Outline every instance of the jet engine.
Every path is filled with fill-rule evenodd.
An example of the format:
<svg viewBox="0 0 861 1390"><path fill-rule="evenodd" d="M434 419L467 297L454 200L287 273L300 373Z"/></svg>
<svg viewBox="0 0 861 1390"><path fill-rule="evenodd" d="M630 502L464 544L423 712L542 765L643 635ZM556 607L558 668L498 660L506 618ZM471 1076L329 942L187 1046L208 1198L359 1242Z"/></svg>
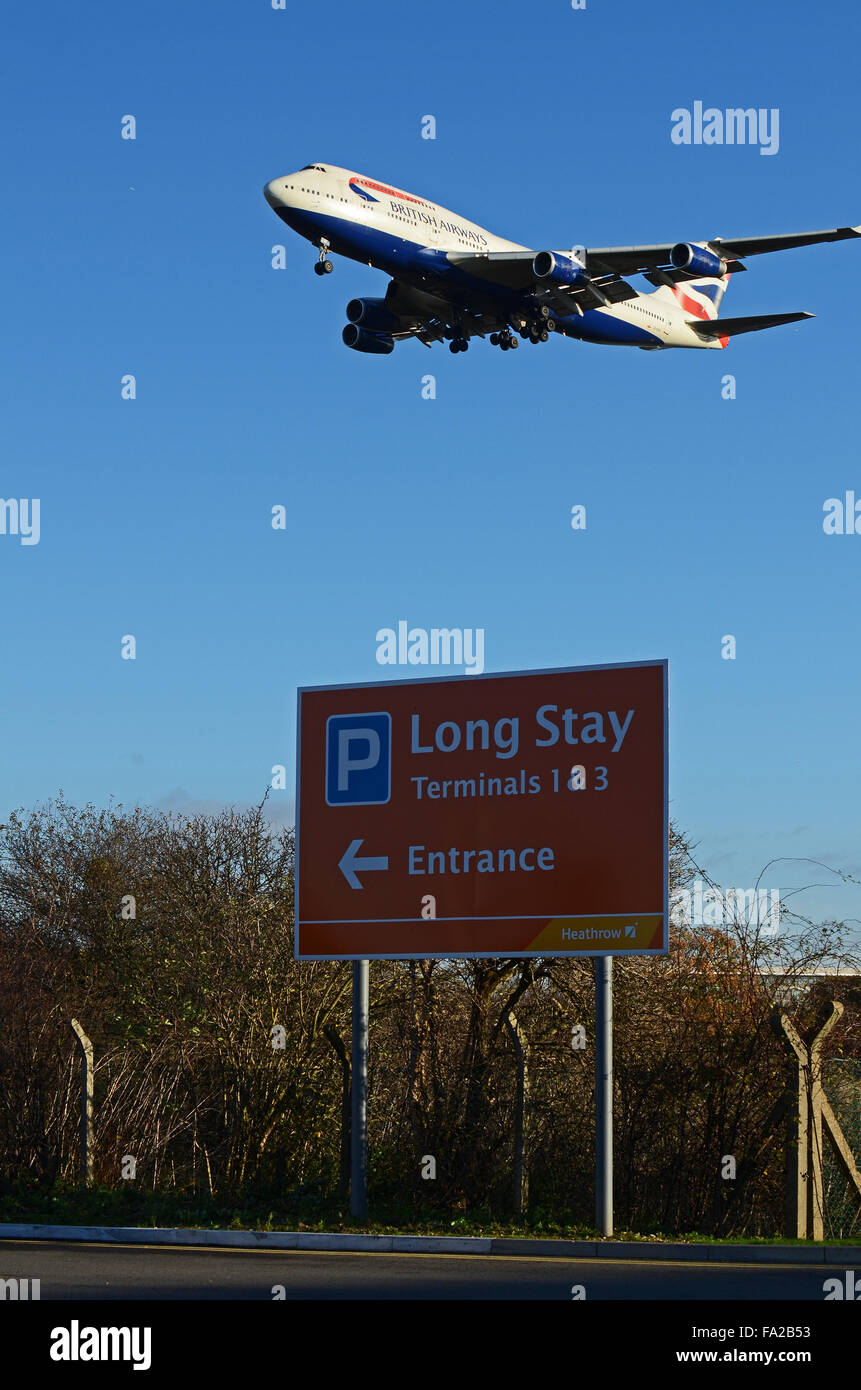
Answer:
<svg viewBox="0 0 861 1390"><path fill-rule="evenodd" d="M390 354L394 348L394 339L387 334L368 331L351 322L346 325L342 332L342 338L345 345L357 351L378 354Z"/></svg>
<svg viewBox="0 0 861 1390"><path fill-rule="evenodd" d="M571 258L548 251L540 251L533 259L533 273L537 279L548 281L554 285L565 286L586 285L589 281L588 273L581 264Z"/></svg>
<svg viewBox="0 0 861 1390"><path fill-rule="evenodd" d="M403 326L401 319L388 308L382 299L370 299L355 298L347 304L346 315L351 325L359 325L368 332L388 334L399 331Z"/></svg>
<svg viewBox="0 0 861 1390"><path fill-rule="evenodd" d="M686 243L679 243L672 248L671 259L674 268L704 277L722 277L725 273L727 263L718 255L706 248Z"/></svg>

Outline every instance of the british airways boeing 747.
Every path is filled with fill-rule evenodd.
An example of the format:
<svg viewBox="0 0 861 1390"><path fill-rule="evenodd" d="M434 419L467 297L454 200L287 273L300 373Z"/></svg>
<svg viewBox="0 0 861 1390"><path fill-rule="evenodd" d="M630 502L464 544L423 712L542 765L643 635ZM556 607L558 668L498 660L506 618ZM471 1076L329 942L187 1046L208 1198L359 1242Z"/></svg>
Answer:
<svg viewBox="0 0 861 1390"><path fill-rule="evenodd" d="M334 165L314 164L265 184L264 195L281 220L318 248L317 274L331 273L333 252L380 269L391 277L385 298L354 298L347 306L343 342L357 351L390 354L396 341L415 337L425 345L448 339L451 352L466 351L472 337L485 337L504 350L517 347L519 338L546 342L552 332L590 342L645 348L724 348L732 336L812 317L806 311L721 319L717 316L730 275L746 269L743 260L753 255L860 236L861 226L803 233L622 247L535 251L499 237L421 197ZM657 288L640 294L624 277L640 275Z"/></svg>

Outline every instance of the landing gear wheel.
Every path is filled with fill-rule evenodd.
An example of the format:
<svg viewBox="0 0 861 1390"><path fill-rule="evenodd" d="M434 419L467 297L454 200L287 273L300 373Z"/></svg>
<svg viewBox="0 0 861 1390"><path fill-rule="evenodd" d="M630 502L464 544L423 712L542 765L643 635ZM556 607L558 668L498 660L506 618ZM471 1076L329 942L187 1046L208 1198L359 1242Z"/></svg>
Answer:
<svg viewBox="0 0 861 1390"><path fill-rule="evenodd" d="M548 305L544 304L539 307L539 314L542 319L546 319L549 318L551 311Z"/></svg>
<svg viewBox="0 0 861 1390"><path fill-rule="evenodd" d="M500 342L500 335L496 332L491 333L489 341L490 341L491 345L498 346Z"/></svg>
<svg viewBox="0 0 861 1390"><path fill-rule="evenodd" d="M317 275L321 276L326 273L325 268L326 262L318 261L314 266L314 270Z"/></svg>
<svg viewBox="0 0 861 1390"><path fill-rule="evenodd" d="M455 354L460 351L460 340L456 339L452 339L449 345L449 349L452 354Z"/></svg>
<svg viewBox="0 0 861 1390"><path fill-rule="evenodd" d="M548 341L549 335L547 328L542 329L539 335L539 341L544 342Z"/></svg>
<svg viewBox="0 0 861 1390"><path fill-rule="evenodd" d="M512 342L505 338L501 338L499 346L503 351L508 350L512 346Z"/></svg>
<svg viewBox="0 0 861 1390"><path fill-rule="evenodd" d="M519 344L517 337L512 337L509 344L510 348L514 349L518 348Z"/></svg>
<svg viewBox="0 0 861 1390"><path fill-rule="evenodd" d="M332 273L334 267L332 262L328 260L324 260L322 263L322 272L326 274Z"/></svg>

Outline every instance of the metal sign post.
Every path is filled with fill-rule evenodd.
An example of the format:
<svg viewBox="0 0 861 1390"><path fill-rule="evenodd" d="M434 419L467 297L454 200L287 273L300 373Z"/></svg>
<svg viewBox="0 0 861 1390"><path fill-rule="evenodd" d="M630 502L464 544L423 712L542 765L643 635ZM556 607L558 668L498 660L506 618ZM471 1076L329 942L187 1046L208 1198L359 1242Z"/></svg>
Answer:
<svg viewBox="0 0 861 1390"><path fill-rule="evenodd" d="M613 1033L612 956L595 957L595 1016L596 1142L595 1195L595 1225L603 1236L613 1236Z"/></svg>
<svg viewBox="0 0 861 1390"><path fill-rule="evenodd" d="M369 960L362 959L353 961L352 1014L351 1136L351 1215L361 1217L366 1216L367 1085L368 1026L369 1006Z"/></svg>

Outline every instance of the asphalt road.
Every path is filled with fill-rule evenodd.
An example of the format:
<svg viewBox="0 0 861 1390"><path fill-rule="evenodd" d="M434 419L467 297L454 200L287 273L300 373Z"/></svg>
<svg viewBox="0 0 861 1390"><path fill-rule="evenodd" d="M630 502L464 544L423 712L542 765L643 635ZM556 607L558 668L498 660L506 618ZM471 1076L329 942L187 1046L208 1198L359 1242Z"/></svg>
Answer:
<svg viewBox="0 0 861 1390"><path fill-rule="evenodd" d="M584 1285L586 1300L810 1300L822 1303L824 1279L844 1275L844 1265L670 1263L614 1260L577 1261L564 1258L296 1251L197 1250L155 1246L23 1241L0 1241L0 1278L40 1279L42 1301L67 1299L126 1300L142 1299L273 1300L273 1286L283 1285L286 1299L463 1300L572 1300L572 1285Z"/></svg>

